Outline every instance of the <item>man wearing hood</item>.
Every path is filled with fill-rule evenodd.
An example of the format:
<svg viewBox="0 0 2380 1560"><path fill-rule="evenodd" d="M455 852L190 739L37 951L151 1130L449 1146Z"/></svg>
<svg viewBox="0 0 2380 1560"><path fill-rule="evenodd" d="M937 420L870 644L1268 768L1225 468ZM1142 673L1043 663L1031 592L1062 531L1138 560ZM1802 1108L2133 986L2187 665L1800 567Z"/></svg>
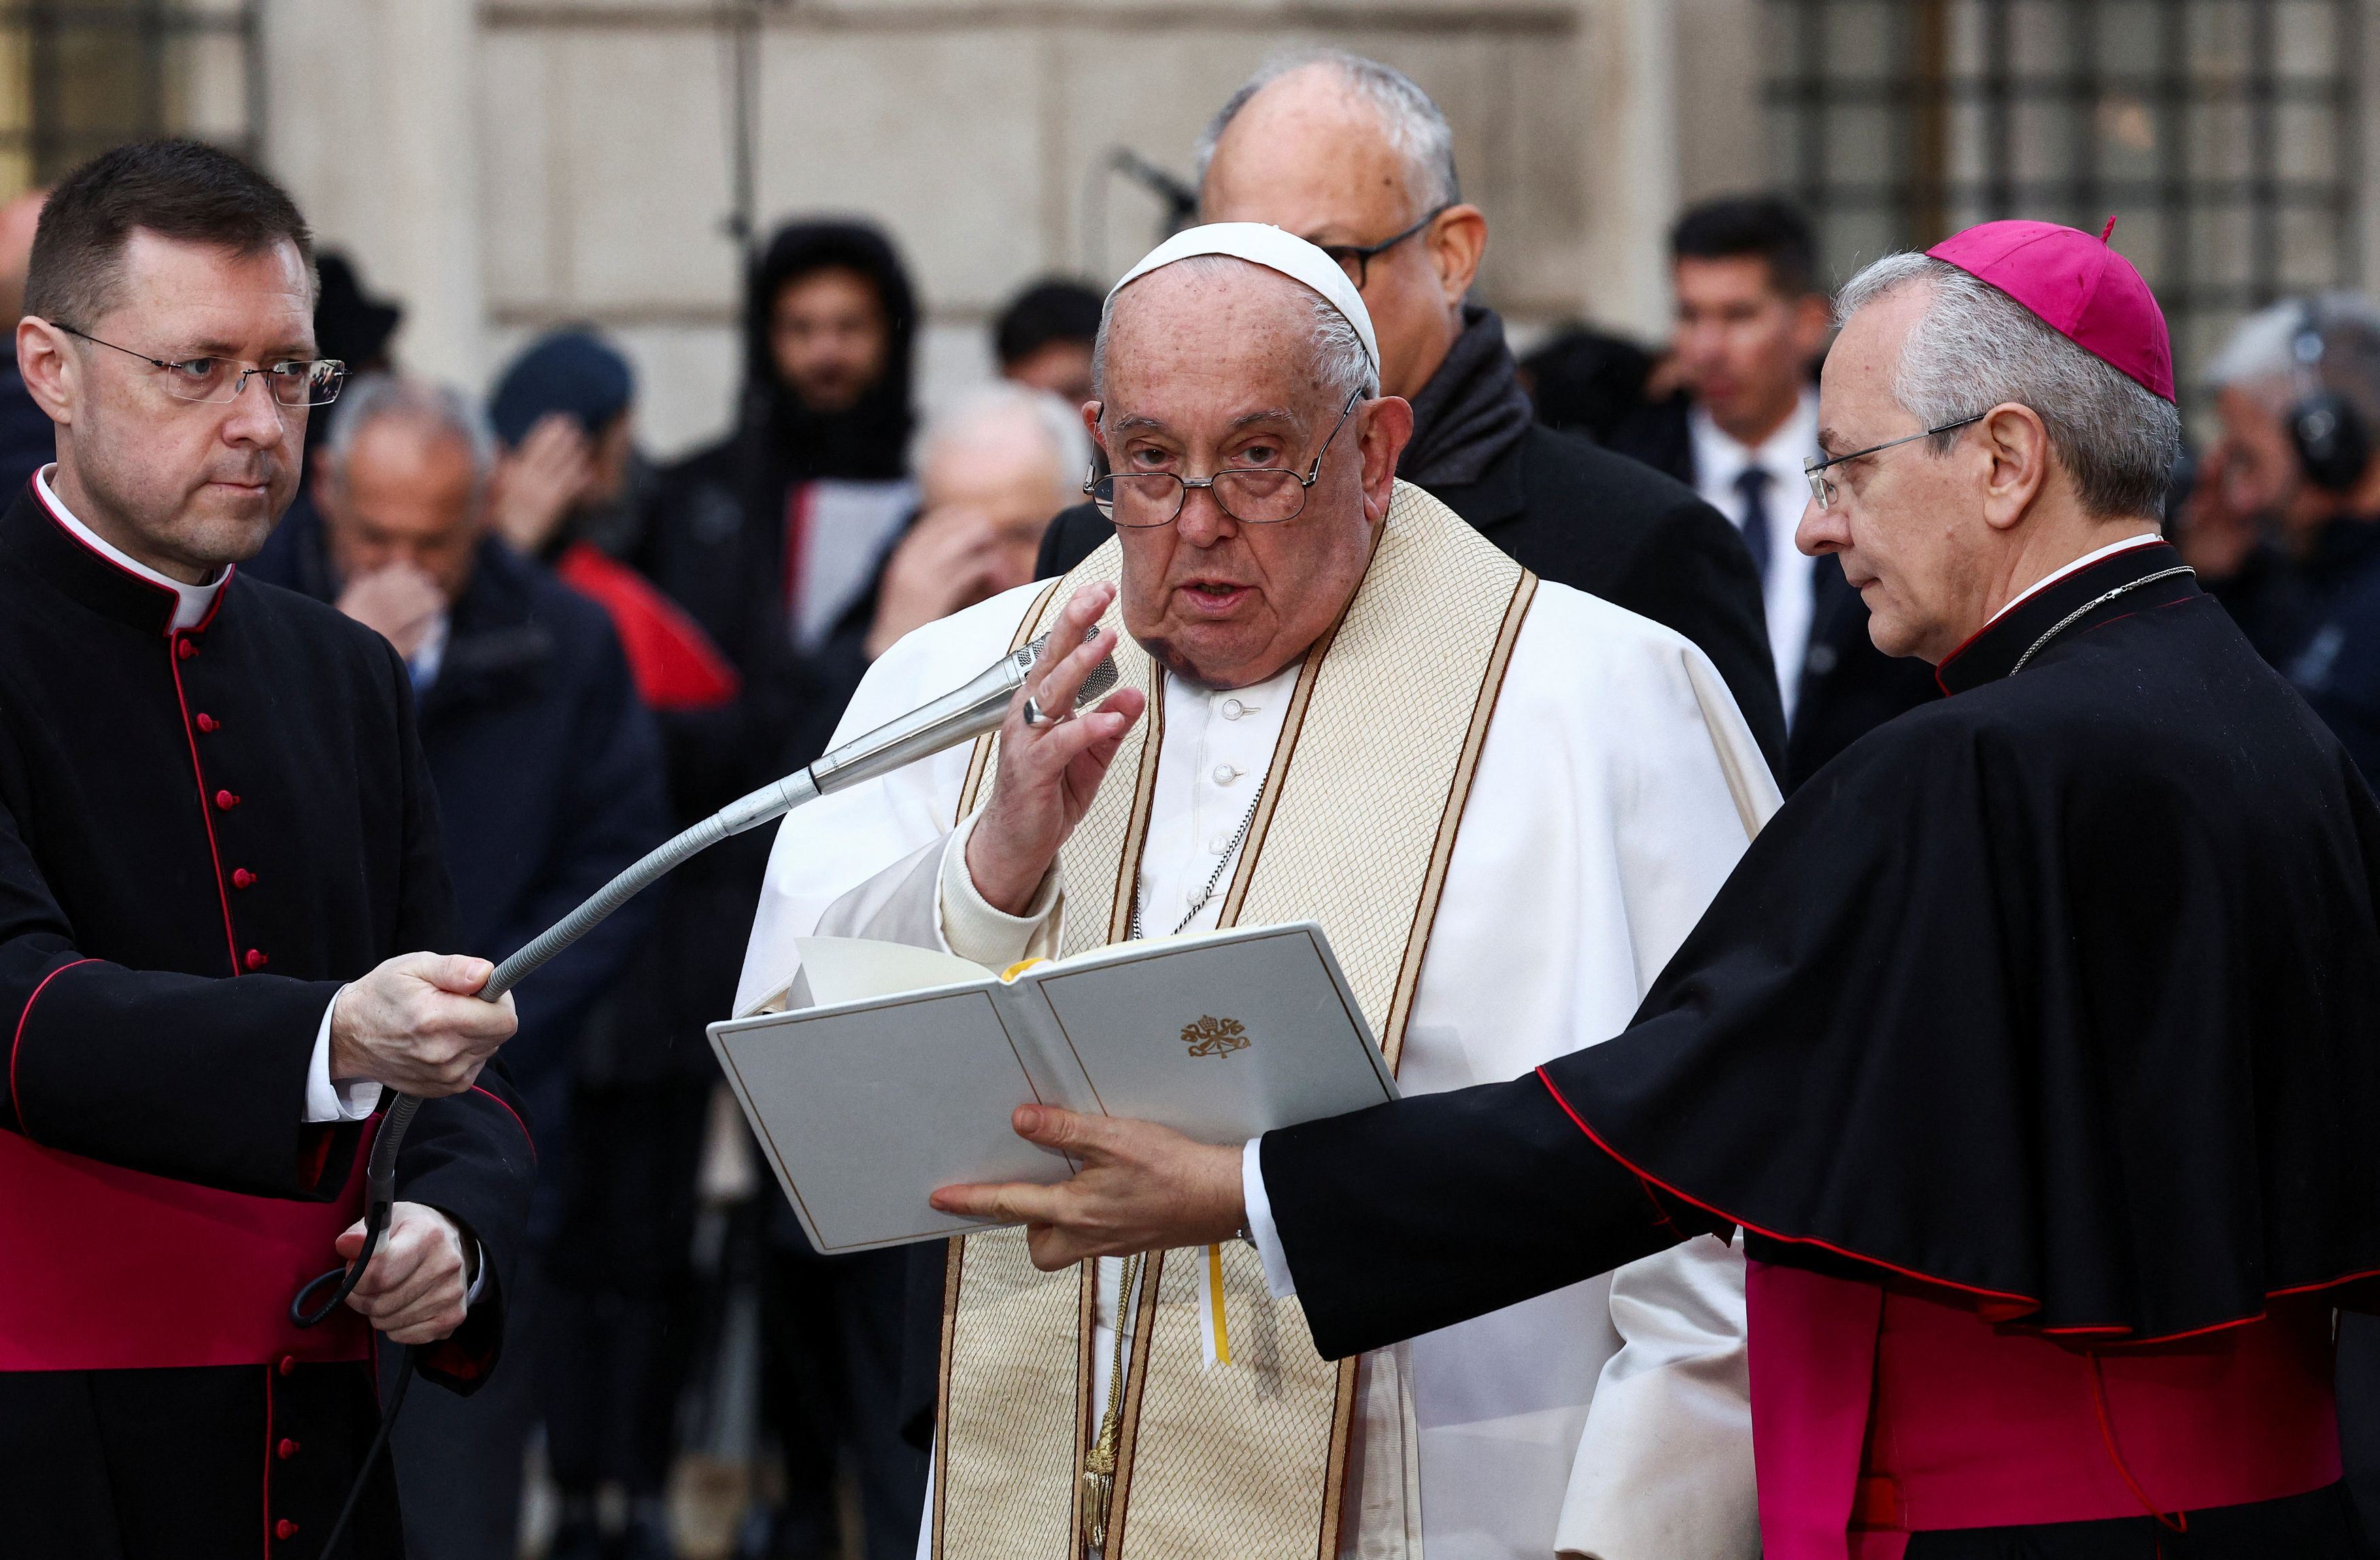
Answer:
<svg viewBox="0 0 2380 1560"><path fill-rule="evenodd" d="M663 715L674 815L686 824L817 756L867 668L867 615L850 611L872 592L881 563L917 511L917 490L905 475L917 309L909 281L887 238L860 223L804 220L780 229L750 273L745 316L745 382L736 426L726 438L660 473L640 535L623 558L694 618L735 670L730 698ZM903 1273L898 1256L820 1262L773 1190L760 1208L766 1387L785 1454L786 1494L773 1525L771 1554L799 1554L833 1550L835 1439L852 1439L873 1542L905 1553L922 1501L924 1460L890 1428L891 1388L877 1380L895 1369ZM651 1175L681 1206L694 1183L713 1076L703 1026L729 1011L769 846L758 832L710 852L674 876L646 978L625 985L613 1020L619 1036L662 1034L665 1044L643 1047L655 1095L667 1093L669 1125L654 1130L677 1159Z"/></svg>
<svg viewBox="0 0 2380 1560"><path fill-rule="evenodd" d="M914 424L910 402L916 306L908 277L887 238L871 225L816 220L783 226L751 272L745 315L745 382L735 430L662 475L654 524L634 561L674 596L740 661L763 652L790 664L797 759L809 758L865 669L864 658L833 632L845 612L870 587L879 564L915 510L915 488L905 476L905 451Z"/></svg>
<svg viewBox="0 0 2380 1560"><path fill-rule="evenodd" d="M1462 199L1446 118L1418 85L1389 66L1325 49L1280 58L1259 70L1223 106L1201 140L1201 220L1271 224L1311 241L1336 259L1363 299L1378 332L1384 392L1412 404L1415 427L1396 474L1438 497L1509 555L1545 579L1583 590L1682 633L1712 658L1774 770L1784 774L1784 723L1762 609L1760 579L1733 527L1684 485L1572 435L1536 425L1497 314L1466 299L1488 241L1487 216ZM1070 568L1112 534L1092 506L1079 505L1052 524L1040 564L1045 577Z"/></svg>

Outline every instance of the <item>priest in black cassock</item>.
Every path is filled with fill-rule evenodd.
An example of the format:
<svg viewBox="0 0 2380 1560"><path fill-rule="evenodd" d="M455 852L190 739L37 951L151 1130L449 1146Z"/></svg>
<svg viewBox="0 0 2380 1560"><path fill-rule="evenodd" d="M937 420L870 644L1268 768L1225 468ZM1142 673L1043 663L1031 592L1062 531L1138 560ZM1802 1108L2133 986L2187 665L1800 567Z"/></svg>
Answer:
<svg viewBox="0 0 2380 1560"><path fill-rule="evenodd" d="M1749 1258L1749 1351L1762 1529L1768 1560L2342 1557L2353 1554L2331 1392L2332 1309L2371 1306L2380 1248L2380 808L2338 742L2244 640L2155 529L2178 430L2165 322L2138 274L2099 238L2043 223L1998 222L1874 264L1848 286L1822 389L1822 447L1799 544L1840 555L1884 650L1933 661L1948 698L1877 728L1816 774L1767 825L1625 1030L1514 1081L1410 1100L1219 1150L1149 1126L1020 1108L1018 1130L1088 1163L1064 1186L945 1188L937 1205L1029 1224L1037 1263L1248 1236L1330 1356L1374 1348L1511 1304L1699 1232L1742 1233Z"/></svg>
<svg viewBox="0 0 2380 1560"><path fill-rule="evenodd" d="M42 213L16 348L27 387L56 424L57 456L0 516L0 1554L55 1560L316 1555L376 1428L372 1330L411 1346L431 1380L467 1392L495 1366L505 1282L526 1209L535 1154L507 1085L485 1064L514 1026L511 1006L478 1001L485 961L417 952L445 939L450 893L405 668L387 641L318 603L238 576L296 490L308 409L335 395L342 365L315 360L309 230L285 193L232 156L186 140L112 151L63 179ZM289 1320L295 1291L360 1249L365 1156L384 1085L427 1099L399 1159L393 1227L345 1310L311 1330ZM395 1483L382 1464L343 1555L398 1556Z"/></svg>

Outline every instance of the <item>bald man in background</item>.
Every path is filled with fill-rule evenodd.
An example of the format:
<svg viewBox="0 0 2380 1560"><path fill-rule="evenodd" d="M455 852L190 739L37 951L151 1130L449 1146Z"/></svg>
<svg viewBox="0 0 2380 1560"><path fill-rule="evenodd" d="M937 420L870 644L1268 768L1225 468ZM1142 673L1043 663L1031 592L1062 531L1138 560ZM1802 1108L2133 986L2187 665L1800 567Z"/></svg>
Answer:
<svg viewBox="0 0 2380 1560"><path fill-rule="evenodd" d="M1488 217L1461 197L1448 121L1418 85L1390 67L1335 50L1285 55L1260 69L1221 108L1200 142L1200 220L1274 224L1323 248L1356 285L1378 335L1383 392L1410 401L1416 424L1396 475L1428 491L1512 557L1541 577L1583 590L1676 630L1701 647L1722 676L1773 770L1784 773L1785 722L1765 623L1760 578L1735 528L1684 484L1577 436L1536 424L1495 311L1467 300L1488 243ZM1051 527L1038 567L1044 577L1065 571L1112 534L1092 505L1068 509Z"/></svg>

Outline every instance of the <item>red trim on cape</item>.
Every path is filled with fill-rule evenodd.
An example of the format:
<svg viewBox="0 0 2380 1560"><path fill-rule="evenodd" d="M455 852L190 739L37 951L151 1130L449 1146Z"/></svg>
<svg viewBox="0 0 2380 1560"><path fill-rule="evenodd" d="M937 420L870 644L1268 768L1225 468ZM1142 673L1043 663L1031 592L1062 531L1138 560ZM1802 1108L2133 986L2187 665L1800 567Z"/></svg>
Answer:
<svg viewBox="0 0 2380 1560"><path fill-rule="evenodd" d="M485 1096L512 1116L524 1138L528 1141L534 1158L537 1153L537 1148L532 1135L518 1112L498 1095L480 1086L474 1084L469 1091Z"/></svg>
<svg viewBox="0 0 2380 1560"><path fill-rule="evenodd" d="M20 1011L12 1040L8 1069L8 1079L11 1102L17 1116L18 1131L30 1143L33 1141L23 1113L21 1098L17 1082L17 1059L25 1028L33 1006L49 984L61 974L73 968L100 961L92 957L84 957L61 966L53 970L39 982Z"/></svg>
<svg viewBox="0 0 2380 1560"><path fill-rule="evenodd" d="M1781 1235L1699 1199L1641 1168L1612 1147L1573 1109L1541 1065L1535 1073L1563 1113L1601 1152L1644 1182L1708 1213L1780 1244L1812 1247L1883 1272L1987 1300L2020 1302L2027 1314L2040 1311L2043 1303L2034 1297L1981 1287L1909 1268L1813 1237ZM2206 1335L2266 1320L2267 1312L2261 1309L2255 1314L2177 1332L2143 1335L2119 1325L2026 1328L2029 1332L2054 1336L2105 1335L2130 1345L2161 1344ZM2328 1279L2265 1292L2265 1298L2317 1292L2380 1276L2380 1270L2365 1270Z"/></svg>

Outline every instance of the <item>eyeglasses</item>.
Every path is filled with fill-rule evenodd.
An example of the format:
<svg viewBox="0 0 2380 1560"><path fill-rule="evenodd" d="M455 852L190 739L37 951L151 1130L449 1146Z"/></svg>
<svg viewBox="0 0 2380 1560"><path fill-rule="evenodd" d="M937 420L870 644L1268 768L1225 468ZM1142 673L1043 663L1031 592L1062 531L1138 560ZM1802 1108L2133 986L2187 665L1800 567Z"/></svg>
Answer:
<svg viewBox="0 0 2380 1560"><path fill-rule="evenodd" d="M1865 448L1823 460L1805 459L1804 469L1814 501L1820 510L1831 509L1838 495L1838 484L1825 474L1829 468L1874 455L1899 445L1953 431L1981 420L1987 413L1980 413Z"/></svg>
<svg viewBox="0 0 2380 1560"><path fill-rule="evenodd" d="M155 358L100 338L59 322L50 322L66 334L134 357L158 370L166 393L181 400L225 404L237 400L251 376L262 374L275 402L285 407L322 406L335 401L346 372L345 362L336 360L286 360L264 366L247 366L227 358L201 357L175 361Z"/></svg>
<svg viewBox="0 0 2380 1560"><path fill-rule="evenodd" d="M1148 472L1099 475L1094 470L1082 486L1104 517L1119 528L1144 529L1166 526L1177 519L1192 489L1207 489L1228 518L1245 524L1276 524L1294 519L1303 510L1308 491L1318 479L1320 462L1363 393L1360 387L1349 396L1339 420L1303 477L1290 469L1272 468L1225 469L1205 479L1188 480L1172 473Z"/></svg>
<svg viewBox="0 0 2380 1560"><path fill-rule="evenodd" d="M1393 236L1378 243L1366 246L1339 245L1317 245L1325 254L1338 263L1360 293L1366 283L1369 261L1421 232L1455 203L1446 202L1434 209L1411 225Z"/></svg>

